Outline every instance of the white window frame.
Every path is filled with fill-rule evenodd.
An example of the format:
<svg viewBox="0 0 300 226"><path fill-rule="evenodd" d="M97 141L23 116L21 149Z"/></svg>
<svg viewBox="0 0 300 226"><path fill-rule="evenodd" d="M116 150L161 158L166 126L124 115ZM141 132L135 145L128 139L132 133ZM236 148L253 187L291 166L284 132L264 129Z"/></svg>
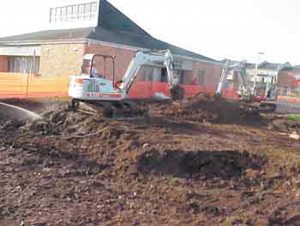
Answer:
<svg viewBox="0 0 300 226"><path fill-rule="evenodd" d="M49 22L51 23L64 22L77 21L81 21L94 20L97 15L97 2L92 2L88 3L85 3L73 5L69 5L61 7L56 7L50 8L50 15Z"/></svg>
<svg viewBox="0 0 300 226"><path fill-rule="evenodd" d="M40 57L34 56L12 56L10 57L9 58L9 72L21 73L26 74L28 73L39 74Z"/></svg>

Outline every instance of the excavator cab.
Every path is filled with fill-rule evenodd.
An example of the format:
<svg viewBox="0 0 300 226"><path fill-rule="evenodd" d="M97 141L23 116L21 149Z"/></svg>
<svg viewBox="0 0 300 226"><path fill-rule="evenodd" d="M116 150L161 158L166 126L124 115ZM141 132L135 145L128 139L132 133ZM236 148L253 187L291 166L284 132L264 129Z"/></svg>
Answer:
<svg viewBox="0 0 300 226"><path fill-rule="evenodd" d="M114 72L115 56L104 55L100 54L85 54L83 58L83 61L81 67L81 74L89 75L92 78L102 78L111 77L114 81Z"/></svg>

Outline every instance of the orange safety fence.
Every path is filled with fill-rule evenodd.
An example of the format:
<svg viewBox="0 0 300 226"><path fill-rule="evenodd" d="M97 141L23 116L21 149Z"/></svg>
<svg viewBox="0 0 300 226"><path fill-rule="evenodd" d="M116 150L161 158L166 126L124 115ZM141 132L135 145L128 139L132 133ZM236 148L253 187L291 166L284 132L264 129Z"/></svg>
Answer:
<svg viewBox="0 0 300 226"><path fill-rule="evenodd" d="M239 100L240 98L238 94L236 89L233 87L227 87L223 89L222 93L222 97L226 99L233 100Z"/></svg>
<svg viewBox="0 0 300 226"><path fill-rule="evenodd" d="M49 77L39 76L32 74L10 73L0 73L0 98L4 99L5 98L28 98L51 97L66 97L68 90L69 76L53 76Z"/></svg>
<svg viewBox="0 0 300 226"><path fill-rule="evenodd" d="M156 93L161 93L165 95L166 96L170 96L169 86L168 83L164 82L144 81L138 81L134 82L129 92L129 97L134 98L149 98L153 97ZM203 92L209 94L213 94L215 91L215 87L211 86L191 85L181 85L182 89L183 87L185 91L185 96L188 97L195 95L200 92Z"/></svg>
<svg viewBox="0 0 300 226"><path fill-rule="evenodd" d="M9 98L23 98L64 97L68 97L68 92L69 76L39 76L31 74L9 73L0 73L0 99ZM132 98L148 98L153 97L154 94L158 92L162 93L167 96L171 96L168 87L168 83L164 82L142 81L136 81L132 86L129 92L129 96ZM189 85L181 85L185 90L185 96L192 96L200 92L210 93L214 93L215 87L211 86ZM236 99L238 98L237 94L235 90L231 88L225 88L223 92L224 97L232 99Z"/></svg>

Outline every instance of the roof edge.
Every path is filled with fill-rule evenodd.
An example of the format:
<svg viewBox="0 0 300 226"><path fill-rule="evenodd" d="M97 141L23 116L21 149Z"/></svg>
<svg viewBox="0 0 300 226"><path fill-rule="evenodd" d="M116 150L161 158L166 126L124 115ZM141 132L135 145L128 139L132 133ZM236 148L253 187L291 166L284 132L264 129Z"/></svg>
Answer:
<svg viewBox="0 0 300 226"><path fill-rule="evenodd" d="M18 45L22 46L43 45L67 44L89 44L87 43L95 44L99 44L105 46L123 49L131 50L132 51L145 50L149 50L151 49L134 46L127 45L116 43L101 41L93 39L87 38L79 38L77 39L71 39L51 40L45 40L39 41L35 40L21 41L12 41L8 43L6 42L8 41L2 42L0 40L0 46L4 47L7 46L7 47L12 46ZM189 60L197 62L207 63L217 65L222 65L222 63L218 61L214 60L208 60L192 57L177 54L173 54L173 55L183 59ZM177 47L175 48L181 48L179 47L175 46Z"/></svg>
<svg viewBox="0 0 300 226"><path fill-rule="evenodd" d="M51 44L83 44L87 43L87 39L85 38L79 38L75 39L67 39L49 40L35 40L17 41L9 41L11 42L4 41L0 41L0 46L4 46L25 45L34 45Z"/></svg>
<svg viewBox="0 0 300 226"><path fill-rule="evenodd" d="M126 45L115 43L108 42L91 39L87 39L88 41L93 43L102 45L110 47L120 48L134 51L143 50L151 50L151 49L139 47ZM207 60L198 58L190 57L177 54L173 54L173 55L183 59L189 60L197 62L208 63L218 65L223 65L221 62L212 60L212 61ZM180 48L179 46L178 48Z"/></svg>

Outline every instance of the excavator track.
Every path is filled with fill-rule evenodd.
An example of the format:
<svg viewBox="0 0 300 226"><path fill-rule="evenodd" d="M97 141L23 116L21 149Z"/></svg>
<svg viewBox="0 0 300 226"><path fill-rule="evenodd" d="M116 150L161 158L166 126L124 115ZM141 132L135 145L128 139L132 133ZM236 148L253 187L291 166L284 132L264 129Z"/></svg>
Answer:
<svg viewBox="0 0 300 226"><path fill-rule="evenodd" d="M108 118L115 118L132 117L143 116L147 115L148 111L148 110L144 105L138 106L135 102L127 100L113 102L105 101L85 101L76 99L72 99L70 106L71 109L80 111L89 114L96 116Z"/></svg>
<svg viewBox="0 0 300 226"><path fill-rule="evenodd" d="M277 107L275 102L271 102L265 101L266 102L261 102L259 105L259 112L264 113L273 113L275 112Z"/></svg>
<svg viewBox="0 0 300 226"><path fill-rule="evenodd" d="M276 103L270 102L260 102L262 103L254 102L250 103L242 102L240 103L239 104L241 112L249 114L258 114L262 113L266 114L273 113L276 111Z"/></svg>

